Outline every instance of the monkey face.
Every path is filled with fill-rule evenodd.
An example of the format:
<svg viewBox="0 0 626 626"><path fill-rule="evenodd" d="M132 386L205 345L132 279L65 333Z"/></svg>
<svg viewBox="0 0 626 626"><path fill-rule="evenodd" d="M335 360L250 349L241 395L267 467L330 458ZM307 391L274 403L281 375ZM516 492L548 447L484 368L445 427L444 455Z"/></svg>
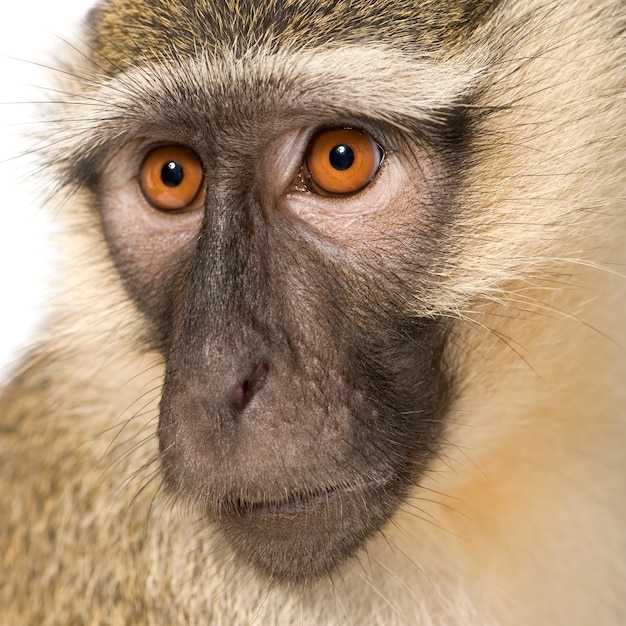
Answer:
<svg viewBox="0 0 626 626"><path fill-rule="evenodd" d="M314 52L262 47L240 54L222 48L176 58L152 71L126 69L100 89L99 100L115 99L110 120L100 116L89 151L77 149L72 174L96 193L106 240L127 290L146 320L151 346L161 351L166 363L158 432L163 476L172 493L197 505L210 523L217 525L239 555L271 579L306 582L333 570L385 524L437 452L444 426L450 383L443 357L448 329L443 317L431 314L428 302L438 285L455 198L450 171L462 151L464 127L454 105L461 85L444 94L437 86L397 90L396 74L406 61L400 54L391 65L377 47ZM365 61L379 69L376 80L358 80L358 68ZM396 101L383 104L380 96L396 85ZM98 25L97 32L106 32L106 11ZM426 63L422 75L439 72ZM419 107L406 104L418 92Z"/></svg>
<svg viewBox="0 0 626 626"><path fill-rule="evenodd" d="M338 128L303 127L284 130L257 123L257 145L241 144L238 155L205 150L201 141L184 148L148 141L146 148L134 143L110 162L100 183L105 231L132 296L157 330L155 334L167 362L158 432L164 475L173 492L200 504L209 519L220 526L239 554L273 578L306 581L332 570L387 521L434 452L442 429L447 387L441 359L445 333L442 322L417 318L402 297L408 287L413 288L417 260L387 247L390 238L419 239L417 212L425 205L399 154L387 154L369 132L345 124ZM231 129L209 145L237 146L238 136ZM365 160L364 173L356 172L359 188L343 192L341 184L354 185L351 167ZM190 200L182 209L171 195L179 193ZM320 189L320 185L336 185L333 193ZM191 193L179 181L191 179ZM148 177L156 169L156 183Z"/></svg>

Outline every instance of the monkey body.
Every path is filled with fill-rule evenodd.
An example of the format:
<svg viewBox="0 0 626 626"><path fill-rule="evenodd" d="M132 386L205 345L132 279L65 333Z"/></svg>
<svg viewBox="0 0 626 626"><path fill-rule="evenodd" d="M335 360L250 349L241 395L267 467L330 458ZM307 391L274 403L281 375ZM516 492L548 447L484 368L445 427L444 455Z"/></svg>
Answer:
<svg viewBox="0 0 626 626"><path fill-rule="evenodd" d="M315 3L309 12L292 4L127 3L122 0L102 4L90 17L89 59L74 59L66 112L81 103L80 123L70 129L55 108L47 159L74 192L62 208L69 243L56 312L41 341L0 397L1 612L8 624L592 624L622 624L626 619L626 459L625 213L624 8L620 2L581 2L376 3L355 9L348 27L340 4ZM295 189L279 195L292 128L333 125L380 128L387 152L373 189L358 195L376 209L357 212L349 198L336 205ZM146 137L198 147L205 139L206 208L198 213L136 214L124 172L138 170L135 146ZM203 395L209 410L198 412L195 392L241 376L230 371L259 371L259 353L269 367L234 409ZM326 378L335 379L343 404L333 404ZM245 356L238 370L229 359L243 344ZM414 142L410 150L394 140L400 129ZM406 396L397 380L425 390ZM219 269L226 258L238 267L233 276ZM409 460L387 465L410 444ZM377 392L384 399L371 410L366 397ZM296 499L281 504L280 491L296 492ZM197 416L219 416L211 430ZM396 471L398 485L377 483ZM374 301L381 317L369 322ZM317 262L322 278L308 271Z"/></svg>

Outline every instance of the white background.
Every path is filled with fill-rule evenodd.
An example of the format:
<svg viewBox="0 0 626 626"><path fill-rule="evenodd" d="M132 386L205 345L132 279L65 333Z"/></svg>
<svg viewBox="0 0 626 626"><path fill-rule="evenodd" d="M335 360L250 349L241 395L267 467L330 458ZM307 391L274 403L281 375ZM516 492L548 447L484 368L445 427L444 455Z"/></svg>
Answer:
<svg viewBox="0 0 626 626"><path fill-rule="evenodd" d="M26 346L33 337L36 326L40 324L49 294L46 294L46 272L53 272L53 254L46 246L49 238L46 233L50 227L28 180L33 177L26 158L15 158L26 150L29 144L19 135L34 124L34 108L27 103L44 99L48 96L42 88L50 75L37 63L54 65L54 50L75 30L75 26L87 12L94 0L1 0L0 18L0 382L17 358L18 350Z"/></svg>

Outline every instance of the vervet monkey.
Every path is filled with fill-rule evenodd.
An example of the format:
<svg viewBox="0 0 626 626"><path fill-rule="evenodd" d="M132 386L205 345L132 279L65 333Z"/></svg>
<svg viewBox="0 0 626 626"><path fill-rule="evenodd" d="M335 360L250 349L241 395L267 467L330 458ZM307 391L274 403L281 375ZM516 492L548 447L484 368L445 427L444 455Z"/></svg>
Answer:
<svg viewBox="0 0 626 626"><path fill-rule="evenodd" d="M349 2L333 0L104 0L91 11L69 62L57 66L61 86L46 111L47 125L39 143L57 217L64 223L64 270L54 311L39 342L0 397L0 610L4 624L593 625L626 624L625 210L625 4L618 0L383 0Z"/></svg>

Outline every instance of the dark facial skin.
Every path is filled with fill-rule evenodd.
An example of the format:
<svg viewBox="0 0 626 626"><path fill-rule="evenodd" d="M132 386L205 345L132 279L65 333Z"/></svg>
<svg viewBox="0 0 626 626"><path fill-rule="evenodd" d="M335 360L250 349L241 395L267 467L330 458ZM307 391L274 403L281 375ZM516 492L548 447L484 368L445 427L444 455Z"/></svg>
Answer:
<svg viewBox="0 0 626 626"><path fill-rule="evenodd" d="M264 206L238 203L239 211L221 225L209 218L204 222L182 301L174 315L159 433L165 477L175 491L203 502L208 516L217 522L238 552L265 573L280 579L304 581L328 572L352 552L391 516L434 448L441 429L440 415L445 384L439 364L443 337L439 324L413 321L389 304L390 294L380 292L367 268L338 268L310 244L294 223L264 224Z"/></svg>

